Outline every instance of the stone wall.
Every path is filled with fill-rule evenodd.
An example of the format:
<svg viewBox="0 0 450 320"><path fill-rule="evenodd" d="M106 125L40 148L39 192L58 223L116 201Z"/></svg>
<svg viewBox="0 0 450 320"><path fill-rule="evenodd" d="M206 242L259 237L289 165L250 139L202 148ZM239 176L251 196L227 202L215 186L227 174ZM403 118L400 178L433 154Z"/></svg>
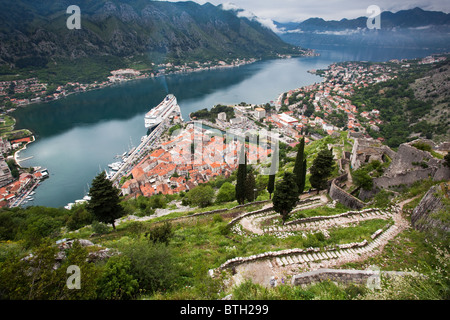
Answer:
<svg viewBox="0 0 450 320"><path fill-rule="evenodd" d="M385 154L391 158L395 157L396 153L386 145L382 145L380 141L370 138L356 138L353 146L350 159L351 167L355 170L368 163L374 160L378 160L383 163L383 156Z"/></svg>
<svg viewBox="0 0 450 320"><path fill-rule="evenodd" d="M389 188L387 187L402 185L409 185L419 180L427 179L431 176L435 176L432 168L428 168L424 169L419 169L412 171L407 171L391 176L383 176L373 179L373 183L374 187L378 187L380 189Z"/></svg>
<svg viewBox="0 0 450 320"><path fill-rule="evenodd" d="M448 209L444 203L443 197L449 198L450 196L449 183L444 183L431 187L411 214L411 224L415 229L423 231L427 230L435 234L440 230L446 233L450 233L450 224L441 220L435 216L438 213Z"/></svg>
<svg viewBox="0 0 450 320"><path fill-rule="evenodd" d="M410 144L416 143L413 140L413 142L402 144L399 147L397 152L393 158L389 167L386 171L383 176L373 179L374 187L378 187L380 189L388 188L392 186L405 185L409 185L419 180L431 178L436 181L445 180L450 180L450 169L443 164L444 161L433 157L430 152L417 149ZM420 167L420 164L426 164L426 168Z"/></svg>
<svg viewBox="0 0 450 320"><path fill-rule="evenodd" d="M390 277L410 275L417 275L416 273L408 272L386 271L364 270L340 269L320 269L308 272L307 272L293 276L291 282L292 285L307 285L313 283L320 282L328 280L348 284L352 283L361 284L365 284L369 279L373 279L381 276Z"/></svg>
<svg viewBox="0 0 450 320"><path fill-rule="evenodd" d="M330 197L334 200L338 201L348 207L352 209L360 209L364 207L365 203L353 196L337 186L335 182L335 180L333 180L330 187L329 192Z"/></svg>

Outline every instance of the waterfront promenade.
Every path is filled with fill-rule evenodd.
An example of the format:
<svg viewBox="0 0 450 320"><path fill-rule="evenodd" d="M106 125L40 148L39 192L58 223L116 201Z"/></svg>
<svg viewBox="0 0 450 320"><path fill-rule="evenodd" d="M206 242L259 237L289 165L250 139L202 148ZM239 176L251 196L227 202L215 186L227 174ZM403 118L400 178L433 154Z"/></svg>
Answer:
<svg viewBox="0 0 450 320"><path fill-rule="evenodd" d="M123 164L119 169L111 178L115 186L118 186L120 179L124 176L128 175L133 168L136 163L138 163L153 146L156 141L166 129L168 126L168 120L166 119L158 125L155 128L149 135L145 137L141 143L128 157Z"/></svg>
<svg viewBox="0 0 450 320"><path fill-rule="evenodd" d="M124 160L124 162L114 175L110 179L117 188L121 178L129 174L135 165L152 149L159 138L170 126L170 117L174 112L179 114L181 120L182 120L180 108L178 104L175 109L171 112L163 114L163 121L156 126L151 133L146 136L141 142L139 146Z"/></svg>

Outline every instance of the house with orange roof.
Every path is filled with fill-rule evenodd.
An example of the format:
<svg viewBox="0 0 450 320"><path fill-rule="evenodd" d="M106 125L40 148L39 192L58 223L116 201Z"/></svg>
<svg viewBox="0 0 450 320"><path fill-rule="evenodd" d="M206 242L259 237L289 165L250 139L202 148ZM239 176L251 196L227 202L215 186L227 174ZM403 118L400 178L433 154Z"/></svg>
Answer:
<svg viewBox="0 0 450 320"><path fill-rule="evenodd" d="M140 190L143 196L148 197L153 196L151 195L155 194L155 191L152 185L148 183L146 183L140 186Z"/></svg>
<svg viewBox="0 0 450 320"><path fill-rule="evenodd" d="M12 144L27 143L32 141L32 138L30 137L24 137L26 138L16 139L10 141L11 143Z"/></svg>
<svg viewBox="0 0 450 320"><path fill-rule="evenodd" d="M163 149L158 149L156 150L150 154L150 156L151 158L156 159L163 155L165 152L165 150Z"/></svg>
<svg viewBox="0 0 450 320"><path fill-rule="evenodd" d="M172 157L170 153L169 152L165 152L164 154L159 157L157 161L158 161L158 163L164 162L168 163L172 162Z"/></svg>
<svg viewBox="0 0 450 320"><path fill-rule="evenodd" d="M222 164L217 162L213 162L215 163L211 163L210 166L211 170L210 168L211 174L212 172L216 173L220 171L222 166Z"/></svg>
<svg viewBox="0 0 450 320"><path fill-rule="evenodd" d="M124 195L126 195L134 193L138 191L139 189L139 184L136 179L131 179L126 181L125 181L121 188L123 196Z"/></svg>
<svg viewBox="0 0 450 320"><path fill-rule="evenodd" d="M131 173L134 179L139 182L144 182L145 180L145 176L146 176L144 171L142 167L138 166L136 167L134 167L131 171Z"/></svg>
<svg viewBox="0 0 450 320"><path fill-rule="evenodd" d="M16 195L12 193L10 194L9 194L3 198L7 201L11 201L10 200L16 197Z"/></svg>

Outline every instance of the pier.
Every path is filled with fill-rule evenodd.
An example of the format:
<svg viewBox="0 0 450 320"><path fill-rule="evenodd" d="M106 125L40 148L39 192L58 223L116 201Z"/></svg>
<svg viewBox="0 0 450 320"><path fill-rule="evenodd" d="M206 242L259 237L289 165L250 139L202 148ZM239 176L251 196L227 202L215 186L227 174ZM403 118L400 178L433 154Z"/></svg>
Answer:
<svg viewBox="0 0 450 320"><path fill-rule="evenodd" d="M118 186L120 179L124 176L128 175L135 165L152 149L159 138L170 126L170 115L174 112L180 113L179 114L182 122L181 109L177 103L176 109L171 112L163 114L163 121L157 125L151 133L143 139L140 144L126 159L120 168L114 174L110 179L116 187Z"/></svg>

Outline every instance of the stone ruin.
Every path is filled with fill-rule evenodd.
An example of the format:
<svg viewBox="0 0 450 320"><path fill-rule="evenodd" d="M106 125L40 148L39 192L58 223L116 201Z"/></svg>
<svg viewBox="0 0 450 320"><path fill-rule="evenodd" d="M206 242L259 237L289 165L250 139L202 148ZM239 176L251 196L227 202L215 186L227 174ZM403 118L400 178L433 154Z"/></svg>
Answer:
<svg viewBox="0 0 450 320"><path fill-rule="evenodd" d="M430 152L419 149L413 146L418 142L425 143L431 146L432 149L441 152L445 151L450 148L450 143L446 142L436 145L433 141L425 139L419 139L406 143L401 144L396 152L384 145L380 142L371 138L362 138L355 138L350 160L352 169L355 170L366 164L374 160L378 160L383 163L387 160L386 156L391 159L391 163L382 176L373 179L374 188L370 191L361 190L359 197L364 200L373 196L382 189L403 185L410 185L417 181L425 179L431 178L435 181L450 180L450 169L444 165L444 161L433 156Z"/></svg>
<svg viewBox="0 0 450 320"><path fill-rule="evenodd" d="M385 155L389 156L391 159L395 156L395 152L387 146L382 144L380 141L370 138L355 138L351 154L350 159L351 166L353 170L356 170L362 166L376 160L380 161L381 163L385 162Z"/></svg>
<svg viewBox="0 0 450 320"><path fill-rule="evenodd" d="M430 177L435 181L446 180L450 180L450 168L446 167L443 160L435 158L430 152L421 150L413 146L416 142L425 140L421 139L406 143L404 143L399 146L398 150L392 158L392 161L390 165L382 176L374 179L374 187L378 187L380 189L401 185L409 185L417 181L430 178Z"/></svg>

